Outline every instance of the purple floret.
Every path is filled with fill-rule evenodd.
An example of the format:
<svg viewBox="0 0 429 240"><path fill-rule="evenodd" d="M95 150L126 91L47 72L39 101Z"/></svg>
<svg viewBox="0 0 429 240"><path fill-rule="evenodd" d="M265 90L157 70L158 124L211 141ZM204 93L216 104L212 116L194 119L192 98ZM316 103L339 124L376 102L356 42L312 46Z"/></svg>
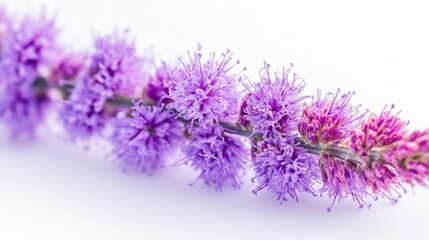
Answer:
<svg viewBox="0 0 429 240"><path fill-rule="evenodd" d="M254 191L255 195L259 191L265 188L276 193L280 202L286 201L290 197L298 202L298 192L305 192L315 195L315 191L313 187L314 182L320 180L320 173L315 156L311 155L303 148L293 141L293 137L277 137L275 138L269 137L257 143L254 150L252 164L255 172L255 176L251 181L256 181L260 184Z"/></svg>
<svg viewBox="0 0 429 240"><path fill-rule="evenodd" d="M204 181L204 183L210 186L214 185L217 191L221 191L222 187L227 183L231 184L234 188L239 189L241 184L240 176L244 171L245 161L247 158L248 152L241 140L223 133L221 127L215 127L211 128L199 128L194 131L189 144L182 149L182 150L186 157L181 162L185 164L189 164L196 171L201 172L195 182L200 179Z"/></svg>
<svg viewBox="0 0 429 240"><path fill-rule="evenodd" d="M264 63L264 67L260 73L261 81L255 84L252 92L246 96L245 101L242 106L241 115L241 123L250 123L253 127L255 133L261 133L265 136L274 134L277 135L288 135L292 134L296 131L297 125L302 109L302 105L301 101L307 97L299 95L306 85L297 78L296 74L293 75L293 79L289 79L289 74L291 69L283 70L281 75L277 73L272 77L269 71L270 65Z"/></svg>
<svg viewBox="0 0 429 240"><path fill-rule="evenodd" d="M13 135L16 136L21 135L32 136L37 127L41 124L50 101L49 94L46 89L35 89L34 85L37 78L42 77L48 77L50 67L52 63L53 57L58 51L55 43L56 31L54 24L54 19L47 18L44 13L35 18L27 17L22 20L17 27L8 31L2 44L0 66L0 89L1 93L0 100L0 116L9 126Z"/></svg>
<svg viewBox="0 0 429 240"><path fill-rule="evenodd" d="M237 64L230 64L233 55L228 51L217 58L213 52L207 61L202 61L202 55L196 51L192 57L188 52L189 60L188 64L181 60L182 65L175 70L173 74L173 82L169 92L169 97L174 100L173 106L180 114L184 119L189 120L191 124L196 123L203 127L207 127L218 121L232 119L236 117L238 112L238 95L237 88L239 77L229 72Z"/></svg>
<svg viewBox="0 0 429 240"><path fill-rule="evenodd" d="M121 167L126 171L134 170L151 173L165 165L165 157L172 153L184 140L183 132L184 134L183 124L175 119L175 115L172 111L167 109L163 106L146 106L142 101L134 102L130 117L119 117L112 120L113 133L110 138L113 146L113 152L117 158Z"/></svg>

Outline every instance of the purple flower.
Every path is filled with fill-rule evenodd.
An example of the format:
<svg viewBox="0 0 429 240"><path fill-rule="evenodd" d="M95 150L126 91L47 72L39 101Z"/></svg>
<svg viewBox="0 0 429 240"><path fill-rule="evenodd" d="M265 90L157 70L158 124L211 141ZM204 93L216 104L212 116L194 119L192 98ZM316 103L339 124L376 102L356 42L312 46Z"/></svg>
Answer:
<svg viewBox="0 0 429 240"><path fill-rule="evenodd" d="M202 61L202 55L196 51L192 57L188 51L189 63L185 63L180 59L182 65L175 70L173 74L173 82L169 92L169 97L174 100L173 107L179 112L181 117L191 122L191 124L196 123L203 127L207 127L220 120L224 120L236 117L238 110L238 95L237 90L238 76L229 73L232 68L238 63L230 65L232 58L232 54L228 50L218 60L213 52L207 61Z"/></svg>
<svg viewBox="0 0 429 240"><path fill-rule="evenodd" d="M65 127L73 139L80 138L86 138L99 133L105 128L106 122L109 116L113 115L118 110L106 107L107 100L115 99L116 95L125 94L131 97L137 92L139 84L138 81L143 80L140 67L142 63L141 59L137 57L133 42L128 41L125 35L118 35L114 34L103 37L97 38L95 44L96 50L91 59L91 65L88 72L81 77L77 79L75 88L71 94L69 99L65 101L61 112L61 116Z"/></svg>
<svg viewBox="0 0 429 240"><path fill-rule="evenodd" d="M10 29L2 44L2 48L0 66L0 90L2 93L0 97L0 116L9 126L13 135L16 136L21 135L32 136L36 128L43 120L50 99L48 89L35 89L34 85L37 78L42 77L47 77L52 60L58 49L55 44L56 32L53 19L48 19L44 13L40 17L34 18L27 17L23 19L15 29Z"/></svg>
<svg viewBox="0 0 429 240"><path fill-rule="evenodd" d="M238 139L223 133L221 127L215 127L211 128L199 128L194 131L189 144L182 149L186 157L178 163L190 164L194 169L196 171L200 172L200 174L196 180L201 179L208 185L214 185L217 191L221 191L223 185L227 182L231 183L234 188L239 189L241 182L240 175L244 170L245 160L247 157L247 150L241 141Z"/></svg>
<svg viewBox="0 0 429 240"><path fill-rule="evenodd" d="M269 134L278 134L289 135L295 131L297 127L297 123L302 110L302 105L301 101L307 97L299 95L306 85L297 78L296 74L293 75L293 79L289 81L289 74L291 69L283 70L282 75L276 74L273 80L269 71L270 65L265 63L260 73L261 82L254 84L254 91L247 96L242 106L242 122L246 123L247 120L253 127L255 133L261 133L265 136Z"/></svg>
<svg viewBox="0 0 429 240"><path fill-rule="evenodd" d="M110 139L113 145L113 152L119 160L121 167L125 170L136 170L150 173L164 166L165 157L169 155L183 140L183 136L184 130L182 124L175 119L175 115L172 111L167 109L163 106L146 106L141 100L135 102L131 110L131 117L125 116L112 120L113 133Z"/></svg>
<svg viewBox="0 0 429 240"><path fill-rule="evenodd" d="M169 88L171 86L172 82L172 71L170 67L164 62L163 62L161 66L156 69L154 75L150 77L150 79L149 83L147 87L147 94L150 99L156 102L168 103L172 101L172 99L168 98Z"/></svg>
<svg viewBox="0 0 429 240"><path fill-rule="evenodd" d="M326 192L330 198L333 197L332 203L328 209L329 213L331 211L335 201L339 202L349 196L360 205L358 207L363 207L364 205L371 206L365 201L365 197L372 195L367 191L365 183L362 180L362 171L360 167L352 162L340 160L326 154L322 154L320 158L319 163L322 175L323 187L319 190L321 195Z"/></svg>
<svg viewBox="0 0 429 240"><path fill-rule="evenodd" d="M331 93L326 94L325 98L321 99L321 91L319 90L315 100L305 107L300 121L298 125L298 129L303 138L308 142L312 144L327 143L338 143L348 137L349 131L361 118L365 116L367 112L359 115L359 109L360 105L356 106L353 106L349 103L354 93L349 92L340 96L339 95L340 91L339 89L335 94Z"/></svg>
<svg viewBox="0 0 429 240"><path fill-rule="evenodd" d="M54 66L49 80L52 84L59 85L63 84L64 82L72 84L75 79L79 76L86 67L86 63L84 58L76 54L68 54L63 56L58 60Z"/></svg>
<svg viewBox="0 0 429 240"><path fill-rule="evenodd" d="M270 137L258 142L253 154L252 163L256 176L251 181L257 180L260 184L254 191L255 195L259 191L265 188L276 193L280 202L286 201L289 196L298 202L298 192L306 192L315 195L315 191L313 187L314 182L320 180L320 171L317 165L316 159L303 148L293 141L293 137Z"/></svg>
<svg viewBox="0 0 429 240"><path fill-rule="evenodd" d="M391 109L386 111L384 108L380 115L373 113L369 116L367 120L363 121L359 128L355 128L351 131L350 136L350 147L355 151L361 155L367 155L368 152L375 148L386 147L402 139L406 132L405 127L407 123L398 117L397 114L392 114L391 112L394 106L392 106Z"/></svg>
<svg viewBox="0 0 429 240"><path fill-rule="evenodd" d="M414 131L403 139L398 142L396 146L392 150L387 153L387 155L395 160L397 165L397 170L400 178L405 182L413 186L417 185L428 186L427 182L429 179L429 129L422 131L418 130Z"/></svg>

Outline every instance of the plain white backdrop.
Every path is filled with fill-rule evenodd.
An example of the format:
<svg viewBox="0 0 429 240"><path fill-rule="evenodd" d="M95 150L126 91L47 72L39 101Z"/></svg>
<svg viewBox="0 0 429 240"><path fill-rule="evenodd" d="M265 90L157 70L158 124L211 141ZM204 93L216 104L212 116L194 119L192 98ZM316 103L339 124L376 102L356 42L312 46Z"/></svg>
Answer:
<svg viewBox="0 0 429 240"><path fill-rule="evenodd" d="M331 200L326 198L301 197L300 203L288 202L280 206L272 194L264 192L255 197L250 191L256 186L250 182L250 171L240 192L229 190L218 193L200 183L193 187L187 186L197 175L186 167L169 168L152 177L136 174L124 174L105 157L109 150L104 146L95 145L88 151L66 142L54 131L46 132L33 144L17 145L9 141L6 129L0 129L0 239L216 239L427 239L427 219L429 215L429 189L416 188L393 206L386 199L375 202L370 210L358 208L351 199L334 207L332 214L325 211ZM248 70L246 74L251 80L256 80L264 59L279 70L293 61L295 71L308 82L305 94L315 94L317 87L324 91L353 90L357 93L352 103L361 103L365 107L379 113L386 104L395 103L403 118L410 120L409 129L428 127L429 79L428 63L429 55L429 6L423 1L229 1L192 1L72 0L2 0L1 4L13 12L35 14L42 4L57 17L63 43L78 51L87 50L91 45L93 33L109 33L115 29L128 28L136 39L141 52L152 47L155 54L167 60L174 60L201 43L206 51L222 51L229 48Z"/></svg>

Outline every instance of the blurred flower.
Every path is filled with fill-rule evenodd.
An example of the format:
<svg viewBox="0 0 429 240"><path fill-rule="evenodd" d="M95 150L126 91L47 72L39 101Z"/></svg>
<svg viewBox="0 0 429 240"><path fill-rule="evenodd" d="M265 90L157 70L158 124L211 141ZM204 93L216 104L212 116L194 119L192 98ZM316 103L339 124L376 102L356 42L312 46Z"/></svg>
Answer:
<svg viewBox="0 0 429 240"><path fill-rule="evenodd" d="M405 182L413 186L418 184L427 187L427 182L429 179L429 129L422 131L418 130L414 131L402 140L399 141L394 149L388 153L389 155L397 161L398 168L397 168L400 178Z"/></svg>
<svg viewBox="0 0 429 240"><path fill-rule="evenodd" d="M222 54L220 58L216 60L214 52L211 54L208 60L204 62L201 60L202 56L199 52L195 52L192 57L188 51L189 63L185 63L180 59L182 66L177 68L173 73L173 83L169 91L169 98L174 99L173 106L179 113L181 117L191 122L191 124L196 123L203 127L207 127L220 120L225 120L231 117L236 117L238 110L238 96L237 87L238 79L236 75L228 73L239 61L234 64L230 65L232 58L232 54L228 51Z"/></svg>
<svg viewBox="0 0 429 240"><path fill-rule="evenodd" d="M320 172L314 155L309 154L306 150L293 141L293 137L269 137L257 143L252 160L252 165L256 175L251 181L257 180L260 185L253 191L256 193L265 188L276 193L280 202L287 201L288 196L294 199L298 202L298 192L306 192L315 195L315 191L313 187L314 181L320 180Z"/></svg>
<svg viewBox="0 0 429 240"><path fill-rule="evenodd" d="M127 39L125 34L122 35L114 33L115 34L97 38L95 42L95 46L96 50L91 59L91 65L88 72L76 80L75 88L71 94L69 99L65 101L60 114L66 129L69 133L72 139L81 138L86 138L99 133L104 129L108 116L116 112L111 109L107 109L106 102L116 98L116 95L124 94L129 97L133 97L139 85L138 81L143 79L140 67L143 61L136 56L134 44Z"/></svg>
<svg viewBox="0 0 429 240"><path fill-rule="evenodd" d="M113 145L113 152L119 160L121 167L125 170L136 170L150 173L164 166L165 157L169 155L175 148L180 145L183 140L183 134L184 130L182 124L176 120L173 112L161 106L146 106L141 100L134 103L131 112L131 117L122 116L112 121L113 133L110 138Z"/></svg>
<svg viewBox="0 0 429 240"><path fill-rule="evenodd" d="M147 94L150 99L156 102L169 103L173 100L168 97L169 91L169 87L171 86L172 82L172 70L164 61L161 66L156 69L154 75L150 77L149 83L147 87Z"/></svg>
<svg viewBox="0 0 429 240"><path fill-rule="evenodd" d="M0 60L1 58L1 52L4 39L9 31L11 30L12 24L12 20L8 14L8 13L5 8L1 5L0 6Z"/></svg>
<svg viewBox="0 0 429 240"><path fill-rule="evenodd" d="M307 97L299 95L305 86L302 80L300 83L295 73L293 79L289 80L289 74L291 69L283 70L282 75L276 74L272 80L269 69L271 65L264 63L264 67L260 73L261 82L254 84L254 91L247 95L242 105L242 114L241 118L243 123L250 122L254 129L255 133L261 133L265 136L272 133L289 135L295 131L297 127L297 123L302 110L302 105L301 101Z"/></svg>
<svg viewBox="0 0 429 240"><path fill-rule="evenodd" d="M349 131L367 112L363 113L359 115L359 109L360 105L356 106L353 106L349 103L354 93L349 92L340 96L339 97L340 89L335 93L329 93L322 99L320 90L318 90L317 97L308 105L304 109L302 117L298 125L298 129L303 138L308 142L312 144L327 143L338 143L348 137Z"/></svg>
<svg viewBox="0 0 429 240"><path fill-rule="evenodd" d="M2 93L0 97L0 116L9 126L13 135L18 136L23 135L32 137L36 128L43 120L48 104L50 100L47 88L41 89L37 89L33 86L38 78L46 77L49 73L48 66L51 65L52 57L56 54L58 50L55 43L56 31L54 24L54 19L49 18L43 13L35 18L29 17L25 17L16 28L10 30L3 40L0 67L0 90Z"/></svg>
<svg viewBox="0 0 429 240"><path fill-rule="evenodd" d="M86 63L83 57L76 54L68 54L64 56L57 60L52 69L52 72L50 78L50 83L57 85L61 85L66 82L72 84L75 79L82 73L85 67Z"/></svg>
<svg viewBox="0 0 429 240"><path fill-rule="evenodd" d="M321 154L319 162L322 175L323 187L319 190L321 195L326 192L330 198L334 197L332 203L327 211L331 211L335 201L339 202L349 196L359 204L359 208L365 205L369 206L371 205L365 202L365 197L372 195L367 191L365 183L362 180L362 172L359 166L348 161L341 160L326 154Z"/></svg>
<svg viewBox="0 0 429 240"><path fill-rule="evenodd" d="M214 185L217 191L220 191L226 182L231 183L234 188L239 189L241 184L240 173L244 172L245 159L247 158L247 150L241 141L237 138L225 134L220 127L215 127L211 128L198 128L194 131L190 143L182 149L186 157L178 163L190 164L196 172L197 171L201 172L195 182L199 179L201 179L208 185Z"/></svg>

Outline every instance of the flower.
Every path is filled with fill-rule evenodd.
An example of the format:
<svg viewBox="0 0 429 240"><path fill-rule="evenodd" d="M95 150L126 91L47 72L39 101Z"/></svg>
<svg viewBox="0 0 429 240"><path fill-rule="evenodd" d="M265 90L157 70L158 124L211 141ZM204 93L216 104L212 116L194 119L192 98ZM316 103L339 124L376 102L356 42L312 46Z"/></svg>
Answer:
<svg viewBox="0 0 429 240"><path fill-rule="evenodd" d="M365 165L363 169L363 180L368 188L372 190L374 194L388 198L392 203L396 203L398 197L402 197L400 191L405 191L400 183L395 160L391 157L387 153L392 146L391 145L401 140L406 132L405 127L407 123L392 113L393 106L387 112L384 108L380 115L372 113L366 120L362 122L359 128L352 129L350 133L350 141L349 146L363 161Z"/></svg>
<svg viewBox="0 0 429 240"><path fill-rule="evenodd" d="M86 63L83 57L76 54L67 54L58 60L57 60L52 69L52 72L50 78L50 82L57 85L61 85L65 83L69 83L72 84L74 80L76 80L86 67Z"/></svg>
<svg viewBox="0 0 429 240"><path fill-rule="evenodd" d="M367 191L365 183L362 180L362 171L360 166L350 161L344 161L327 154L322 153L319 162L323 182L323 186L319 191L322 196L325 192L331 199L333 196L333 201L327 210L330 212L337 198L339 202L349 196L360 205L359 207L366 205L370 208L370 204L366 203L365 197L372 195Z"/></svg>
<svg viewBox="0 0 429 240"><path fill-rule="evenodd" d="M1 55L2 45L3 41L7 34L11 29L12 24L12 20L8 14L8 13L4 7L0 5L0 58L1 60Z"/></svg>
<svg viewBox="0 0 429 240"><path fill-rule="evenodd" d="M427 182L429 179L429 129L423 131L417 130L412 132L407 136L403 139L398 142L395 148L390 151L388 155L397 161L397 168L399 176L404 182L413 186L417 185L421 185L427 187Z"/></svg>
<svg viewBox="0 0 429 240"><path fill-rule="evenodd" d="M51 65L52 57L56 54L58 49L55 42L56 32L53 19L48 18L43 12L41 15L35 18L29 17L24 18L15 29L10 29L2 44L2 48L0 66L0 90L2 94L0 97L0 117L7 123L11 130L13 136L33 136L36 129L42 122L50 102L49 93L46 88L42 89L37 89L33 86L38 78L45 78L49 73L49 66Z"/></svg>
<svg viewBox="0 0 429 240"><path fill-rule="evenodd" d="M381 148L386 147L402 139L406 132L405 127L408 123L399 118L397 114L392 114L391 112L394 108L393 104L390 110L383 109L383 111L378 115L374 113L371 113L367 120L363 121L359 128L355 128L351 131L350 136L350 147L355 151L361 155L367 155L369 151L375 148Z"/></svg>
<svg viewBox="0 0 429 240"><path fill-rule="evenodd" d="M185 63L180 59L181 65L173 73L173 82L169 90L169 98L174 99L173 106L179 113L181 117L191 122L191 124L197 123L203 127L207 127L220 120L226 120L236 116L238 112L238 100L237 83L240 79L235 75L229 73L232 68L240 62L238 61L234 64L230 65L232 58L232 54L229 50L225 53L221 54L220 58L216 59L215 53L212 53L207 61L202 61L202 56L200 52L196 51L192 57L188 51L189 63Z"/></svg>
<svg viewBox="0 0 429 240"><path fill-rule="evenodd" d="M288 196L294 199L298 202L298 192L306 192L315 195L315 191L313 187L314 182L320 180L320 175L316 160L313 155L309 154L306 149L302 148L298 144L294 142L293 137L268 137L257 143L256 149L253 154L252 163L256 176L252 180L252 182L256 180L259 182L259 186L252 192L256 193L265 188L276 193L280 202L287 201Z"/></svg>
<svg viewBox="0 0 429 240"><path fill-rule="evenodd" d="M68 100L65 100L60 114L66 130L69 132L72 139L83 138L87 138L96 134L100 134L105 127L108 117L116 113L118 109L107 108L106 102L113 99L122 94L132 97L136 92L140 83L137 82L143 79L140 67L143 61L137 57L133 43L128 40L125 35L119 35L115 34L97 38L95 42L96 51L91 58L91 65L87 73L83 75L76 80L75 87Z"/></svg>
<svg viewBox="0 0 429 240"><path fill-rule="evenodd" d="M147 94L150 99L156 102L159 102L168 103L172 101L172 99L168 98L169 88L171 86L172 82L172 71L170 67L164 62L163 62L161 66L157 68L154 75L150 77L150 79L149 83L147 87Z"/></svg>
<svg viewBox="0 0 429 240"><path fill-rule="evenodd" d="M354 93L349 92L340 96L339 97L340 90L338 89L336 93L327 93L324 99L321 98L321 92L319 89L316 97L309 105L305 106L301 119L298 125L299 132L308 143L315 144L338 143L348 137L349 132L352 127L357 124L358 121L365 116L367 112L365 112L359 115L359 109L361 105L353 106L349 103Z"/></svg>
<svg viewBox="0 0 429 240"><path fill-rule="evenodd" d="M125 170L136 170L144 172L151 173L164 166L165 157L169 155L183 140L183 125L174 118L174 113L163 106L145 106L142 100L133 103L131 111L131 117L120 116L112 121L113 132L110 138L113 148L113 152L117 157L121 167Z"/></svg>
<svg viewBox="0 0 429 240"><path fill-rule="evenodd" d="M261 69L260 74L261 81L254 85L254 91L247 95L242 105L241 116L241 122L245 123L249 122L253 127L255 133L261 133L265 136L269 134L284 134L289 135L296 130L298 120L302 110L302 105L301 101L307 96L299 96L305 85L302 81L298 82L297 74L293 74L293 79L289 81L289 74L291 69L283 70L282 75L276 73L273 80L269 71L270 65L264 62L264 68Z"/></svg>
<svg viewBox="0 0 429 240"><path fill-rule="evenodd" d="M201 173L195 181L201 179L208 185L214 185L217 191L221 191L226 182L230 182L234 188L239 189L241 182L240 175L244 170L245 160L247 157L247 151L244 145L239 139L223 133L221 127L217 126L205 129L200 127L195 130L191 138L191 142L182 149L185 156L185 158L177 163L190 164L195 170Z"/></svg>

